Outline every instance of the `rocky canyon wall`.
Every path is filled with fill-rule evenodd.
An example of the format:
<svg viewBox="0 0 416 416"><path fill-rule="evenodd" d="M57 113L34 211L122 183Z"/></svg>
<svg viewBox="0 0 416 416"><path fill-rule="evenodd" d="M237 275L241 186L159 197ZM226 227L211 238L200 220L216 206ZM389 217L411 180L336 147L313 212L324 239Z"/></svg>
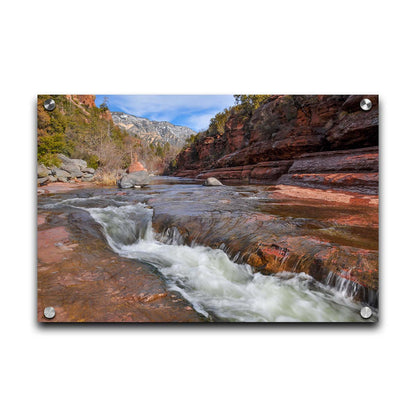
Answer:
<svg viewBox="0 0 416 416"><path fill-rule="evenodd" d="M326 189L339 189L370 194L378 194L378 95L333 95L295 96L283 95L271 97L250 115L232 114L226 124L224 134L213 137L205 137L182 151L176 159L176 171L170 172L176 176L191 177L202 179L213 176L224 181L230 180L248 183L281 184ZM369 98L373 105L369 111L362 110L359 103L364 97Z"/></svg>

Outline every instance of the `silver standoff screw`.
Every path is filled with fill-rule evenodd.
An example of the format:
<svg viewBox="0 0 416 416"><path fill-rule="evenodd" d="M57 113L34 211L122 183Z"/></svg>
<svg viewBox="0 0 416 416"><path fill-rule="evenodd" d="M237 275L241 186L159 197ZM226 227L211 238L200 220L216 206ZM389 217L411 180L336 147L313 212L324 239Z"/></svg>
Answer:
<svg viewBox="0 0 416 416"><path fill-rule="evenodd" d="M372 315L373 313L370 307L366 306L362 308L361 307L360 314L363 319L369 319Z"/></svg>
<svg viewBox="0 0 416 416"><path fill-rule="evenodd" d="M369 111L372 107L372 101L367 98L365 98L361 100L360 105L361 109L365 111Z"/></svg>
<svg viewBox="0 0 416 416"><path fill-rule="evenodd" d="M55 101L52 99L48 99L44 101L44 108L48 111L53 111L55 109L56 105Z"/></svg>
<svg viewBox="0 0 416 416"><path fill-rule="evenodd" d="M55 309L52 307L46 307L44 310L44 314L45 318L50 319L51 319L55 317Z"/></svg>

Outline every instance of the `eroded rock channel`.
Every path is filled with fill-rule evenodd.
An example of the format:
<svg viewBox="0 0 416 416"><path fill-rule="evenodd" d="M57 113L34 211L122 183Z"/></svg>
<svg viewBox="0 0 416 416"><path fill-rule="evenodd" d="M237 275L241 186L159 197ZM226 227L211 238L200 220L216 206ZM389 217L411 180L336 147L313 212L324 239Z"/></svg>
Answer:
<svg viewBox="0 0 416 416"><path fill-rule="evenodd" d="M153 179L151 186L140 190L130 189L121 191L113 188L96 188L77 190L60 194L47 194L39 196L39 241L57 241L39 256L39 312L47 303L55 302L67 321L225 321L249 322L256 321L360 321L359 308L365 303L377 308L378 278L378 198L374 196L325 190L303 189L292 186L229 185L220 187L205 187L198 180L159 177ZM48 232L62 235L48 236Z"/></svg>

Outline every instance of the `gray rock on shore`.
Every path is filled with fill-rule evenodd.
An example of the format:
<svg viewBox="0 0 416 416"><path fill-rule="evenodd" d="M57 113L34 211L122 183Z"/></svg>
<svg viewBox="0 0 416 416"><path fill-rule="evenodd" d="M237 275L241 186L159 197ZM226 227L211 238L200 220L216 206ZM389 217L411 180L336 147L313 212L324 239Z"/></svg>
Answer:
<svg viewBox="0 0 416 416"><path fill-rule="evenodd" d="M64 166L65 164L72 165L76 165L81 171L83 168L87 168L87 162L81 159L72 159L62 154L58 154L57 156L61 161Z"/></svg>
<svg viewBox="0 0 416 416"><path fill-rule="evenodd" d="M41 177L37 179L37 181L38 185L42 185L48 182L49 178L48 180L48 177Z"/></svg>
<svg viewBox="0 0 416 416"><path fill-rule="evenodd" d="M71 178L81 178L83 175L82 168L87 168L87 164L85 161L78 159L71 159L62 154L58 154L58 158L60 159L62 163L60 168L66 171L71 174Z"/></svg>
<svg viewBox="0 0 416 416"><path fill-rule="evenodd" d="M206 186L223 186L223 184L217 179L213 177L209 177L211 178L207 178L203 185Z"/></svg>
<svg viewBox="0 0 416 416"><path fill-rule="evenodd" d="M46 167L42 164L38 165L37 169L38 185L43 185L49 182L74 182L75 180L88 181L88 182L94 180L95 169L87 167L87 162L81 159L71 159L61 153L56 156L62 161L60 168L55 167L57 166Z"/></svg>
<svg viewBox="0 0 416 416"><path fill-rule="evenodd" d="M95 169L86 167L87 168L83 168L82 171L84 174L84 176L88 176L86 175L89 174L93 175L95 173Z"/></svg>
<svg viewBox="0 0 416 416"><path fill-rule="evenodd" d="M145 171L137 171L139 172L134 172L129 174L125 174L121 179L119 179L117 183L120 188L124 189L144 186L149 185L150 181L150 179L149 174Z"/></svg>
<svg viewBox="0 0 416 416"><path fill-rule="evenodd" d="M70 177L71 179L71 173L68 172L59 168L55 168L51 170L53 175L54 176L59 180L64 181L61 179L66 179L67 181Z"/></svg>
<svg viewBox="0 0 416 416"><path fill-rule="evenodd" d="M46 168L43 164L37 166L37 177L39 178L43 178L47 177L50 173L50 170Z"/></svg>

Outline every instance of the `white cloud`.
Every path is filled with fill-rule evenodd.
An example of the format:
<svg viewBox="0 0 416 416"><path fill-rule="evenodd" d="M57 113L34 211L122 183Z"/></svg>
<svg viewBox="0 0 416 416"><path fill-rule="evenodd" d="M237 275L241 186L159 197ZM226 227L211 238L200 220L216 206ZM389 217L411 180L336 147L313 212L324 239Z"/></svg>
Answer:
<svg viewBox="0 0 416 416"><path fill-rule="evenodd" d="M109 105L111 109L117 108L120 111L130 114L144 117L159 121L172 121L178 124L186 124L197 130L208 127L210 118L218 112L233 104L234 100L232 95L109 95Z"/></svg>
<svg viewBox="0 0 416 416"><path fill-rule="evenodd" d="M186 118L186 121L189 126L192 126L193 129L197 131L204 130L208 128L210 120L215 113L213 115L211 112L209 113L197 115L193 115Z"/></svg>

